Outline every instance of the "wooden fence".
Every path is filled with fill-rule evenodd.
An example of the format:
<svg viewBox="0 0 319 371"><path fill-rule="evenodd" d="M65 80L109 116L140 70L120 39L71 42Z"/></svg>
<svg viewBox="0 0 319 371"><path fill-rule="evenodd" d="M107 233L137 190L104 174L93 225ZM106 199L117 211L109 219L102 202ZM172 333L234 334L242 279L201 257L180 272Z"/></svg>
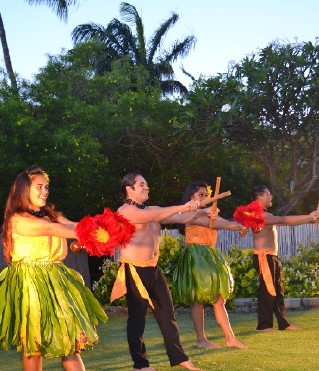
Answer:
<svg viewBox="0 0 319 371"><path fill-rule="evenodd" d="M306 224L295 226L277 226L278 236L278 242L279 256L286 256L295 255L298 247L300 244L306 246L310 245L312 243L319 243L319 224L312 223L310 224ZM232 246L236 245L242 248L252 248L253 246L251 229L249 230L245 237L240 237L238 232L226 230L219 230L218 237L217 246L222 252L227 253ZM178 229L162 229L162 235L180 236L179 235Z"/></svg>

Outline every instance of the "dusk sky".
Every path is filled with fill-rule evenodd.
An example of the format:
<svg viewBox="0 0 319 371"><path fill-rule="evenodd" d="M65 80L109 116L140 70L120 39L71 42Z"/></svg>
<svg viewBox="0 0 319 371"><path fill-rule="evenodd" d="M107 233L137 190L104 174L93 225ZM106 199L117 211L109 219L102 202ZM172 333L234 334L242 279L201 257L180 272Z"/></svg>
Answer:
<svg viewBox="0 0 319 371"><path fill-rule="evenodd" d="M160 24L169 18L172 12L179 14L179 22L168 32L164 47L168 48L176 38L180 40L191 34L197 38L196 48L189 53L187 58L179 61L174 67L177 79L188 85L191 80L180 72L180 64L197 79L201 74L206 77L226 72L229 61L238 62L248 55L276 40L287 42L315 41L319 34L318 16L319 12L319 0L269 0L265 1L247 0L205 0L201 1L169 0L154 1L146 0L126 1L135 6L144 22L146 42ZM121 0L81 0L79 6L70 8L68 22L61 21L48 6L30 6L25 0L0 0L0 10L5 28L14 71L21 77L29 79L47 64L47 55L58 55L64 49L72 49L71 31L80 24L92 22L106 26L114 18L121 20L119 11ZM1 52L1 67L5 67L2 53Z"/></svg>

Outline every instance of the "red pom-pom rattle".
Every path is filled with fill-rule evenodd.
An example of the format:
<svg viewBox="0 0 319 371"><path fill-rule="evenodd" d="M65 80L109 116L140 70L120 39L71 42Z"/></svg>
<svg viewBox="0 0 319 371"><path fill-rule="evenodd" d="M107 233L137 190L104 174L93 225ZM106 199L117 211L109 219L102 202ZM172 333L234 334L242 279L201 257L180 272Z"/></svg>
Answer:
<svg viewBox="0 0 319 371"><path fill-rule="evenodd" d="M77 245L83 247L89 255L95 256L114 255L115 248L119 246L124 248L135 232L135 226L117 212L113 212L109 208L105 208L103 214L98 214L94 216L86 216L80 220L75 229L78 240Z"/></svg>

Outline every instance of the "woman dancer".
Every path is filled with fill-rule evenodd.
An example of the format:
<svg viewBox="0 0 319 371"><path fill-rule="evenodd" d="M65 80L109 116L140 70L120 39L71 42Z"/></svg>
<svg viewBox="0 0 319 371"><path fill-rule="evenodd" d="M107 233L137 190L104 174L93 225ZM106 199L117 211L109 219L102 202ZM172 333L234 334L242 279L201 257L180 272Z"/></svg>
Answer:
<svg viewBox="0 0 319 371"><path fill-rule="evenodd" d="M37 166L32 166L17 176L10 191L6 204L3 229L4 255L9 266L0 273L0 347L8 349L14 346L23 353L23 369L30 371L42 371L42 357L62 357L62 367L68 371L85 371L84 365L80 356L80 351L97 342L98 338L95 327L99 321L106 322L107 317L103 309L84 283L80 274L64 265L61 261L67 256L67 247L66 238L76 238L74 229L77 224L68 220L46 203L49 191L47 174Z"/></svg>
<svg viewBox="0 0 319 371"><path fill-rule="evenodd" d="M185 241L188 245L183 252L174 273L173 284L173 290L181 302L192 307L192 318L197 337L196 346L203 348L218 348L220 346L208 340L205 334L204 327L204 305L212 303L216 320L224 334L226 347L243 349L248 347L236 339L230 324L228 314L225 307L225 302L232 292L233 286L233 281L230 270L221 252L215 249L215 245L217 241L217 229L241 230L243 227L235 222L231 222L217 216L214 225L214 229L208 228L209 222L205 223L206 226L199 225L199 220L185 226L180 225L180 232L185 235ZM207 196L207 183L204 181L198 181L191 184L186 188L182 201L184 203L191 200L195 201L204 202Z"/></svg>

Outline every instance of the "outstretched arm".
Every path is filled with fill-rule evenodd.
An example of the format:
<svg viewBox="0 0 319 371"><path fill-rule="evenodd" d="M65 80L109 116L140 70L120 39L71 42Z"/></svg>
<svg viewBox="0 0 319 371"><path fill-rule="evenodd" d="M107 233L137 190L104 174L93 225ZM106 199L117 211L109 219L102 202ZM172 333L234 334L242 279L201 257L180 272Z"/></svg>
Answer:
<svg viewBox="0 0 319 371"><path fill-rule="evenodd" d="M69 220L65 217L61 215L58 218L58 222L67 226L72 229L74 229L76 227L77 223L78 222L74 222Z"/></svg>
<svg viewBox="0 0 319 371"><path fill-rule="evenodd" d="M53 236L65 238L76 238L76 235L74 229L60 223L54 223L45 219L28 217L27 216L15 215L12 219L12 228L13 232L21 235L34 237L39 236Z"/></svg>
<svg viewBox="0 0 319 371"><path fill-rule="evenodd" d="M288 225L293 226L312 222L317 221L315 220L319 217L319 213L318 211L314 211L307 215L299 215L279 216L275 216L269 213L265 212L264 215L266 222L265 224L276 225Z"/></svg>
<svg viewBox="0 0 319 371"><path fill-rule="evenodd" d="M217 230L222 230L226 229L227 230L240 231L244 229L243 225L234 221L229 221L219 216L216 216L214 224L212 229ZM205 227L209 227L210 220L211 219L206 216L207 217L203 217L197 218L190 222L189 224L200 225Z"/></svg>
<svg viewBox="0 0 319 371"><path fill-rule="evenodd" d="M161 221L161 224L190 224L188 223L196 224L196 222L195 221L199 219L204 218L203 220L209 220L208 218L211 214L211 210L210 208L206 208L204 209L199 209L195 211L182 213L175 214L172 216ZM216 217L218 213L217 211L216 215Z"/></svg>
<svg viewBox="0 0 319 371"><path fill-rule="evenodd" d="M175 214L180 217L189 210L195 210L199 207L199 203L195 201L190 201L182 205L166 207L151 206L144 209L139 209L134 206L130 205L124 205L117 211L134 224L140 224L152 222L157 222L169 224L170 223L179 223L178 221L174 222L171 218Z"/></svg>

